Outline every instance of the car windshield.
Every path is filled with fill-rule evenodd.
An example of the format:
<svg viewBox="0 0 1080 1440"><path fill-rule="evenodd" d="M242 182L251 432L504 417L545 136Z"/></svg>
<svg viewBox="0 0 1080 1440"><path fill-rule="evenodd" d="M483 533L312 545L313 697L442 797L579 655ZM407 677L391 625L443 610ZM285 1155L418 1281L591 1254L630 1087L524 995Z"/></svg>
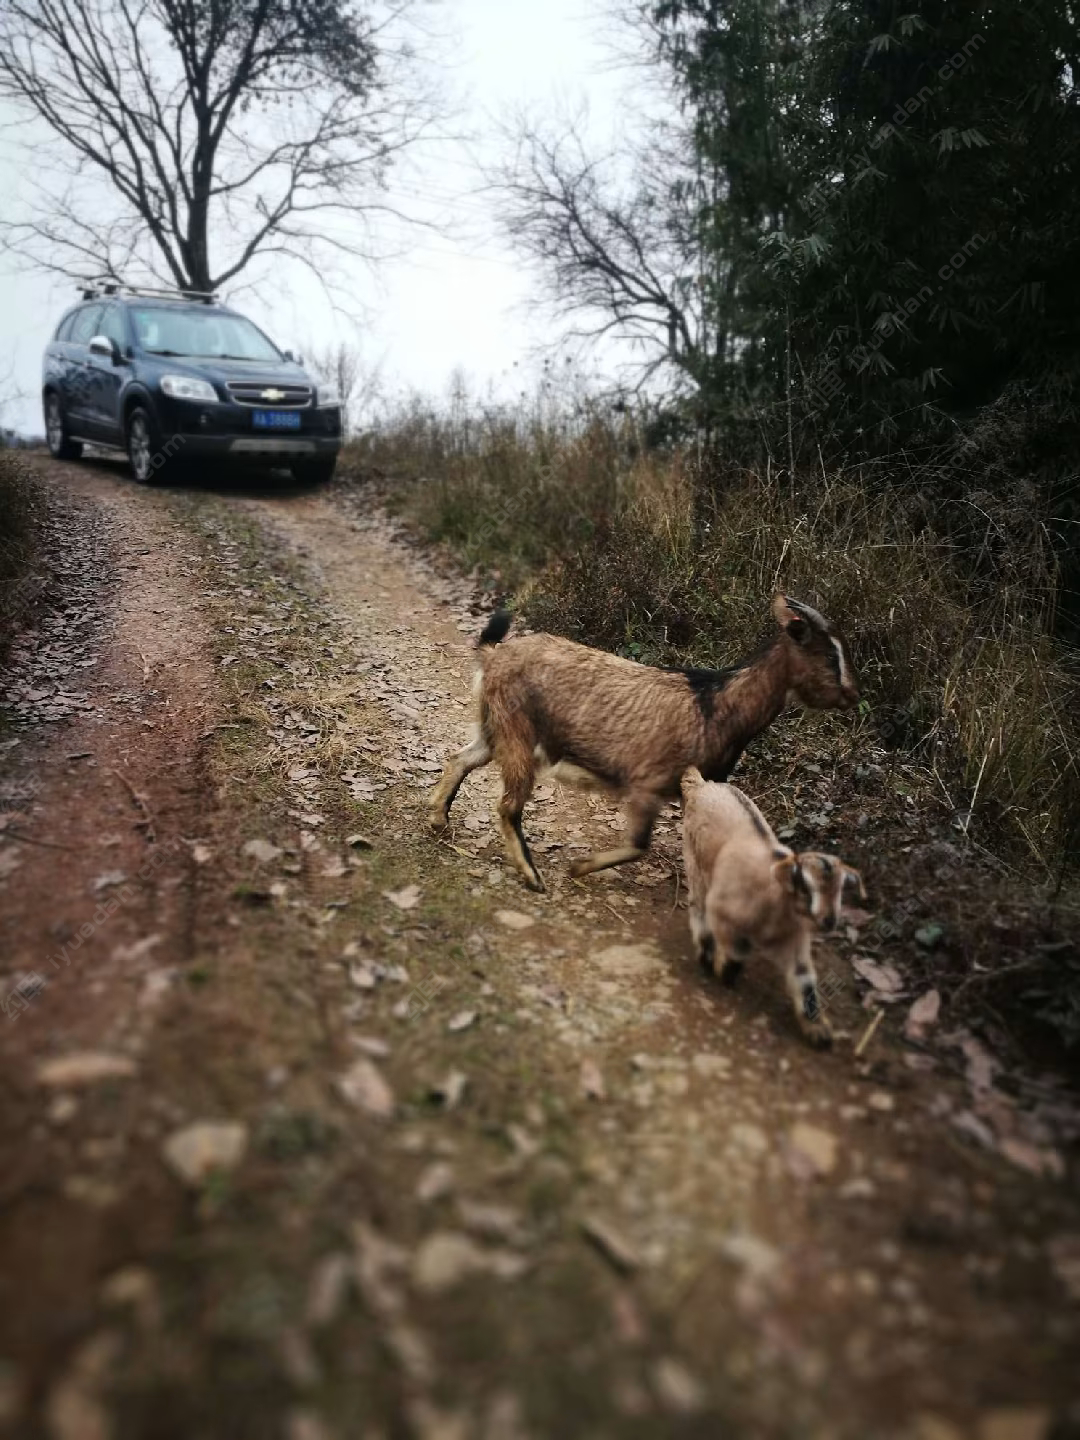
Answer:
<svg viewBox="0 0 1080 1440"><path fill-rule="evenodd" d="M161 306L133 308L132 314L139 346L148 352L167 356L280 362L284 357L254 324L240 316L213 310L184 309Z"/></svg>

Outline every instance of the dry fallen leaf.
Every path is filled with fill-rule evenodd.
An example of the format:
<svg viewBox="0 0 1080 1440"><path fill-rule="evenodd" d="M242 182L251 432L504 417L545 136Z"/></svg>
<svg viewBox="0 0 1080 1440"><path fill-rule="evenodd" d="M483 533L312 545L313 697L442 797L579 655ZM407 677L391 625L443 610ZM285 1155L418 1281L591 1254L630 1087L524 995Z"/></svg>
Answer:
<svg viewBox="0 0 1080 1440"><path fill-rule="evenodd" d="M421 889L414 884L393 892L383 892L384 897L401 910L410 910L416 907L421 897Z"/></svg>
<svg viewBox="0 0 1080 1440"><path fill-rule="evenodd" d="M247 842L242 848L242 853L260 864L266 864L270 863L282 854L282 850L274 844L263 839L254 839Z"/></svg>
<svg viewBox="0 0 1080 1440"><path fill-rule="evenodd" d="M851 963L856 972L871 985L876 992L884 998L897 995L903 984L900 974L892 965L879 963L862 956L854 956Z"/></svg>

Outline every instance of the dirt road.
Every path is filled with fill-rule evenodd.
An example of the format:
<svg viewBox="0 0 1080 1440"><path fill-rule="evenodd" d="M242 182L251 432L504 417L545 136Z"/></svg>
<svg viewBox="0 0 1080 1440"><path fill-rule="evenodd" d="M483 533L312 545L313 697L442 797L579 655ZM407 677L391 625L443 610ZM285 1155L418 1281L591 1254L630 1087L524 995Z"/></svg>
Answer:
<svg viewBox="0 0 1080 1440"><path fill-rule="evenodd" d="M1075 1367L1080 1328L1080 1246L1074 1104L1053 1078L1006 1076L976 1036L940 1025L926 1044L901 1043L907 994L857 1060L872 949L853 927L819 958L838 1045L826 1056L802 1045L775 976L750 974L735 992L707 983L693 967L679 880L677 816L666 816L648 865L574 883L565 859L619 825L610 805L543 783L525 818L551 893L528 895L505 865L491 817L497 777L489 770L466 782L448 843L423 833L423 794L467 729L474 616L468 590L353 492L139 490L119 467L35 462L58 498L55 545L65 558L41 616L0 674L0 1414L0 1435L57 1440L391 1440L503 1440L678 1436L827 1440L1065 1440L1080 1433ZM840 803L833 735L818 720L800 731L800 762L816 765L823 804ZM862 862L872 897L881 878L869 847Z"/></svg>

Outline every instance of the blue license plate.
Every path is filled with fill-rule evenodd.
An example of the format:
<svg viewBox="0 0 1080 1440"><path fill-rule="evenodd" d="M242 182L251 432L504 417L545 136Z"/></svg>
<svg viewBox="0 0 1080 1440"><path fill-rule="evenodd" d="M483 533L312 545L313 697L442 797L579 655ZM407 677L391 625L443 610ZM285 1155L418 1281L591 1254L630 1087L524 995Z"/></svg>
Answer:
<svg viewBox="0 0 1080 1440"><path fill-rule="evenodd" d="M255 428L279 430L297 430L301 428L301 415L295 411L279 411L255 409L253 413L253 424Z"/></svg>

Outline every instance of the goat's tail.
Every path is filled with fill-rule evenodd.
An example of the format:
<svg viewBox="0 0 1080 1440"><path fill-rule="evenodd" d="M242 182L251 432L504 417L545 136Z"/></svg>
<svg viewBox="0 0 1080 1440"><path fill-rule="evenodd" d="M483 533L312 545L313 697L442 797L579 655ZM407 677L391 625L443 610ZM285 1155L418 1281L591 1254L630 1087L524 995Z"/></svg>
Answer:
<svg viewBox="0 0 1080 1440"><path fill-rule="evenodd" d="M499 610L492 614L487 624L481 633L477 642L479 647L495 646L505 638L510 629L513 618L509 611Z"/></svg>
<svg viewBox="0 0 1080 1440"><path fill-rule="evenodd" d="M681 789L684 796L691 790L705 783L702 775L700 771L697 767L692 766L685 770L681 778Z"/></svg>

